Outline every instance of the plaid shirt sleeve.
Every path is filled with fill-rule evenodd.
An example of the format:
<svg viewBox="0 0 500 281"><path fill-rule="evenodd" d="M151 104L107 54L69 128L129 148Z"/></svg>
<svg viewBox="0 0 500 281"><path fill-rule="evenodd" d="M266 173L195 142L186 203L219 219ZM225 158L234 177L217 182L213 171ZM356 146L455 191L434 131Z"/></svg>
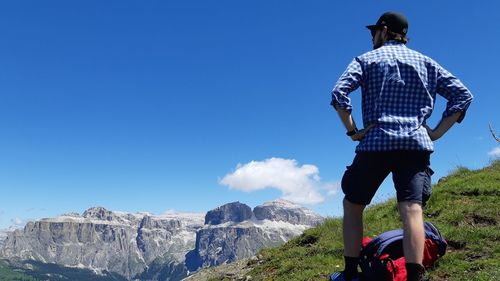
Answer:
<svg viewBox="0 0 500 281"><path fill-rule="evenodd" d="M438 67L437 76L437 85L436 92L442 96L448 101L447 104L446 109L443 113L443 119L450 116L457 112L463 112L457 121L459 124L464 118L467 110L473 98L471 92L464 86L462 82L442 67Z"/></svg>
<svg viewBox="0 0 500 281"><path fill-rule="evenodd" d="M359 87L361 83L363 75L362 67L358 58L355 58L348 66L337 82L331 93L332 97L331 105L336 109L340 108L350 113L352 111L352 107L350 99L348 95Z"/></svg>

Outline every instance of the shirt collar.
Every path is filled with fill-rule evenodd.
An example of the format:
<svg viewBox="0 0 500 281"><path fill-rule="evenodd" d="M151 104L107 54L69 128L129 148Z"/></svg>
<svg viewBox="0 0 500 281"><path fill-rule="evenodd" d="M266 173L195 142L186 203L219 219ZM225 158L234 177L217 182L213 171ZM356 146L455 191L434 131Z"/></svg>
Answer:
<svg viewBox="0 0 500 281"><path fill-rule="evenodd" d="M390 40L386 41L383 45L384 46L399 45L403 45L405 44L401 42L396 40Z"/></svg>

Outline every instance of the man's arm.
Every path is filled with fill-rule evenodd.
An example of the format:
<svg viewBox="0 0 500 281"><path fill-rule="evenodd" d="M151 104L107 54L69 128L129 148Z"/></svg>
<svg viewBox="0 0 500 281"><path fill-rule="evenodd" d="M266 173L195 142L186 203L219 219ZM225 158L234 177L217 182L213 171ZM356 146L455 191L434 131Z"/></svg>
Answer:
<svg viewBox="0 0 500 281"><path fill-rule="evenodd" d="M341 109L345 111L350 112L352 109L351 101L348 95L359 87L363 74L362 68L360 62L355 58L348 66L344 73L340 77L333 89L331 93L331 104L336 110Z"/></svg>
<svg viewBox="0 0 500 281"><path fill-rule="evenodd" d="M352 131L356 129L356 125L352 117L351 113L341 108L335 108L339 115L339 116L347 131L348 132Z"/></svg>
<svg viewBox="0 0 500 281"><path fill-rule="evenodd" d="M332 98L331 104L338 113L341 120L348 132L356 132L350 136L352 140L357 141L361 140L368 131L364 129L358 131L351 114L352 108L348 94L357 89L359 86L363 76L363 72L360 61L359 59L355 58L349 65L337 82L331 94Z"/></svg>
<svg viewBox="0 0 500 281"><path fill-rule="evenodd" d="M436 92L442 96L447 100L446 108L442 115L442 119L436 127L437 128L432 129L426 125L424 125L432 141L434 141L440 138L456 123L460 123L464 118L467 110L473 98L473 97L469 90L464 86L462 82L453 75L450 72L438 65L437 74L438 74Z"/></svg>
<svg viewBox="0 0 500 281"><path fill-rule="evenodd" d="M443 122L457 113L460 113L457 119L453 118L448 120L449 121L442 125L446 129L443 134L456 122L461 123L464 118L468 108L473 99L473 97L471 93L459 79L445 69L438 65L437 74L438 72L436 92L442 96L447 100L446 108L442 116L442 120L438 126L434 131L438 129Z"/></svg>
<svg viewBox="0 0 500 281"><path fill-rule="evenodd" d="M437 140L443 136L459 119L462 116L463 112L456 112L451 115L442 119L434 130L429 127L430 126L424 125L427 130L428 133L431 140L433 141Z"/></svg>

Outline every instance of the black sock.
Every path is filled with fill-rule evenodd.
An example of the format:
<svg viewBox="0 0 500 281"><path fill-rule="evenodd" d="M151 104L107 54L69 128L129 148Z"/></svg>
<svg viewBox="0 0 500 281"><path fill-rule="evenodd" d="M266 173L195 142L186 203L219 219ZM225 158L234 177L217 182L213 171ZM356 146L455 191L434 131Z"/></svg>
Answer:
<svg viewBox="0 0 500 281"><path fill-rule="evenodd" d="M411 263L406 263L407 276L407 280L410 281L421 281L425 271L425 269L421 264Z"/></svg>
<svg viewBox="0 0 500 281"><path fill-rule="evenodd" d="M346 280L350 280L357 277L358 275L358 271L359 257L352 257L344 256L345 263L345 267L344 274Z"/></svg>

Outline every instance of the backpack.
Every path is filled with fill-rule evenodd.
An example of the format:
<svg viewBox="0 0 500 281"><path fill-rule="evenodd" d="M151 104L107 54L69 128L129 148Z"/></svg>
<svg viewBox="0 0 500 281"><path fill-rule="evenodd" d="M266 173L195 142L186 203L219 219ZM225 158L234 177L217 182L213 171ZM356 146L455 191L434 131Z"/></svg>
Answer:
<svg viewBox="0 0 500 281"><path fill-rule="evenodd" d="M386 232L372 239L365 237L363 240L363 246L360 255L360 266L366 281L368 280L406 281L407 276L403 251L403 229L399 229ZM425 241L423 265L426 269L432 267L436 260L446 253L447 243L436 227L429 222L425 222L425 233L426 237Z"/></svg>

